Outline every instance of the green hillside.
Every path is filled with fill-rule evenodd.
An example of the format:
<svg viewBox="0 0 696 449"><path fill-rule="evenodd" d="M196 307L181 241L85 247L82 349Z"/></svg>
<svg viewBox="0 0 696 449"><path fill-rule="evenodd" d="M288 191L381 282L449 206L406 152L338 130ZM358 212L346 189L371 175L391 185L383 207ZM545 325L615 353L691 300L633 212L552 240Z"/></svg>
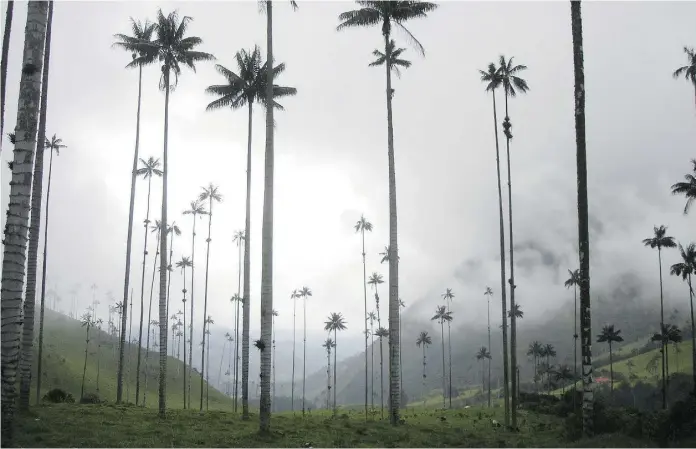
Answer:
<svg viewBox="0 0 696 449"><path fill-rule="evenodd" d="M64 315L47 310L44 337L44 350L42 394L53 388L60 388L72 394L78 400L80 395L85 354L85 346L86 332L79 322ZM85 380L85 393L97 393L97 333L101 342L99 362L99 397L113 403L116 398L117 368L117 338L102 332L98 333L95 329L90 331L90 339ZM169 356L167 374L167 406L171 408L183 408L183 362ZM144 388L144 381L141 377L141 396L146 391L146 407L157 407L159 366L159 354L151 351L149 355L147 389ZM130 359L130 376L124 379L124 399L130 402L135 402L135 373L137 357L137 345L127 345L125 354L126 368ZM211 386L209 390L209 408L217 410L231 410L233 401ZM200 376L193 372L191 390L191 405L195 410L200 405ZM35 379L33 379L32 403L35 399ZM133 334L136 334L138 326L133 322ZM142 349L143 365L146 352ZM35 343L35 358L37 353Z"/></svg>

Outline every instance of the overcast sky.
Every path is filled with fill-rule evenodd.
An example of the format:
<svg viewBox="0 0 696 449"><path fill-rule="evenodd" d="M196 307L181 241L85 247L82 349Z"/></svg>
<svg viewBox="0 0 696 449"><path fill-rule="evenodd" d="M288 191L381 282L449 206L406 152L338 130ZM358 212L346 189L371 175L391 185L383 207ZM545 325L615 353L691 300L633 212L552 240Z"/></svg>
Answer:
<svg viewBox="0 0 696 449"><path fill-rule="evenodd" d="M444 2L429 18L407 24L427 49L422 59L401 33L394 36L414 65L394 80L394 116L400 257L400 295L410 308L404 317L428 319L447 286L455 290L455 326L480 322L485 316L484 288L490 284L499 299L498 218L491 97L485 93L477 71L503 54L524 65L530 92L511 100L513 192L518 298L527 317L534 319L573 298L561 285L577 262L576 178L570 9L568 2ZM378 255L388 240L386 125L384 70L367 67L373 50L383 45L379 28L337 32L338 14L357 7L349 2L302 2L296 13L283 1L274 7L275 58L288 66L278 83L296 87L299 95L282 101L287 111L277 113L274 250L274 306L279 312L277 327L289 329L292 321L291 290L307 284L314 292L308 311L308 328L319 331L328 312L343 312L352 335L362 327L363 306L360 238L352 228L363 212L375 227L366 237L368 270L388 274ZM125 69L131 55L111 47L114 33L130 33L129 18L154 18L158 7L194 17L188 32L203 39L200 49L215 54L218 63L237 72L234 52L259 44L265 55L265 19L255 2L60 2L55 3L51 57L47 135L57 133L68 147L54 160L49 233L48 286L63 295L66 309L71 286L81 284L81 307L86 307L93 282L103 302L108 291L122 298L131 167L133 154L138 71ZM657 284L657 255L640 244L656 224L665 224L679 241L696 240L696 215L682 216L684 198L671 197L669 187L691 169L689 159L696 157L696 114L693 86L670 75L687 61L683 45L696 46L696 2L596 2L583 4L587 106L587 139L593 289L609 284L618 272L633 271ZM170 102L169 167L169 215L184 232L174 243L175 259L191 255L191 217L180 214L209 181L220 186L225 202L215 206L210 262L209 309L218 324L232 326L230 298L237 290L237 250L231 236L244 225L245 172L247 115L244 110L204 112L210 98L203 89L224 82L211 63L199 63L196 73L185 69ZM252 335L258 334L264 133L261 110L254 113L252 201ZM164 95L157 89L159 70L154 66L144 69L140 157L162 157ZM27 3L16 1L9 62L6 131L14 129ZM137 305L140 288L146 183L138 181L131 280ZM206 227L202 219L196 230L196 314L202 316ZM5 140L2 155L2 209L7 208L9 144ZM666 282L668 301L681 304L684 288L674 278ZM160 181L153 182L152 219L159 217ZM179 300L183 281L178 270L172 279L173 298ZM154 245L147 263L145 296L147 301ZM676 252L668 252L664 264L676 262Z"/></svg>

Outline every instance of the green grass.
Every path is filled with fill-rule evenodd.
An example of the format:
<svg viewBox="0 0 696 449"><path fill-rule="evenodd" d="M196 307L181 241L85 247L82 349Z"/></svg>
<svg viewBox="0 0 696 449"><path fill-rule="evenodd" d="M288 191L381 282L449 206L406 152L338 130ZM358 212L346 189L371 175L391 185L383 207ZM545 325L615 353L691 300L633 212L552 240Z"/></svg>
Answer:
<svg viewBox="0 0 696 449"><path fill-rule="evenodd" d="M42 391L42 395L54 388L60 388L73 395L74 399L79 400L83 373L86 331L76 320L47 310L45 323ZM102 332L100 335L101 343L99 370L99 396L107 401L116 402L117 371L117 339ZM183 362L169 356L167 374L167 403L169 407L183 408ZM90 330L90 340L85 385L85 394L96 392L97 382L97 336L95 330ZM147 394L147 407L156 407L158 394L159 354L151 351L149 355ZM135 388L137 352L137 345L127 345L125 354L126 368L130 357L130 376L125 376L123 398L131 402L135 402ZM232 400L211 386L209 390L209 408L216 410L232 410ZM197 408L200 402L200 376L194 373L191 378L191 406ZM36 380L33 379L31 404L35 402L35 392ZM133 337L137 335L138 323L133 323ZM144 373L144 359L146 352L143 348L142 353L142 368ZM144 388L144 380L141 376L141 399Z"/></svg>
<svg viewBox="0 0 696 449"><path fill-rule="evenodd" d="M405 424L393 428L386 420L371 419L366 422L363 414L351 411L340 413L335 419L327 412L313 412L303 419L300 414L282 413L272 417L272 432L264 437L258 434L258 415L252 414L250 421L242 421L239 416L229 412L214 411L201 413L195 411L171 410L163 421L158 418L155 410L131 406L59 404L51 404L32 408L28 414L18 418L15 446L24 447L305 447L309 445L316 447L556 447L566 445L562 432L563 424L562 419L552 416L535 414L522 410L519 414L520 432L510 432L492 425L492 419L503 422L502 410L477 407L463 410L404 412ZM614 447L642 447L650 444L616 435L575 443L580 447L602 447L600 441L610 441Z"/></svg>

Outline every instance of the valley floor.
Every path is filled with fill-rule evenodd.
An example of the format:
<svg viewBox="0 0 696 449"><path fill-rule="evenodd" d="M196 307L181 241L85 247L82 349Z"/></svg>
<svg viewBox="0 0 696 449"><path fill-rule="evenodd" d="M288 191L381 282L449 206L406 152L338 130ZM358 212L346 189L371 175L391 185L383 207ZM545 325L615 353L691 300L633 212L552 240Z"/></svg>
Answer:
<svg viewBox="0 0 696 449"><path fill-rule="evenodd" d="M206 413L184 410L170 410L165 420L158 419L156 410L137 408L131 405L99 405L52 404L33 407L28 414L18 417L14 446L20 447L476 447L655 447L649 442L644 442L617 435L604 435L591 440L583 440L571 443L565 440L563 434L563 422L560 418L520 411L520 432L510 432L494 425L492 420L503 422L502 410L477 408L444 411L438 410L407 410L403 416L405 424L395 427L390 426L387 420L379 420L379 414L366 422L363 414L353 411L341 412L334 419L327 411L313 412L302 419L301 414L281 413L273 415L271 435L261 436L258 432L258 414L254 412L249 421L243 421L240 416L229 412L213 411Z"/></svg>

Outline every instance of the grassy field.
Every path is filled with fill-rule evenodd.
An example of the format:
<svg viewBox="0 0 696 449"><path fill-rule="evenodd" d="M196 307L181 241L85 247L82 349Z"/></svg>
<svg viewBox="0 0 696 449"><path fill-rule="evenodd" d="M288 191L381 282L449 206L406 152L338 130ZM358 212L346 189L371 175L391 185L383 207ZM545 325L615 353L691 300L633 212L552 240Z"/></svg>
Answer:
<svg viewBox="0 0 696 449"><path fill-rule="evenodd" d="M44 358L43 365L42 395L53 388L60 388L74 396L79 401L85 353L85 329L76 321L64 315L46 311ZM102 332L99 337L101 341L99 364L99 396L103 399L114 402L116 398L117 365L117 339ZM167 405L173 408L183 408L183 364L179 359L168 357ZM146 405L156 407L157 403L159 367L159 354L151 351L147 370L148 378L147 389L144 388L144 380L141 376L141 397L144 390L147 394ZM97 332L90 330L90 340L85 381L85 393L97 393ZM127 368L130 359L130 376L126 376L124 382L124 400L135 402L135 378L137 355L137 345L127 345L125 357ZM219 391L211 387L209 391L209 408L216 410L232 410L232 401ZM191 407L198 407L200 399L200 376L194 372L191 378ZM33 380L32 404L35 400L35 380ZM137 334L138 324L133 322L133 335ZM143 358L142 369L145 373L144 363L145 350L141 352Z"/></svg>
<svg viewBox="0 0 696 449"><path fill-rule="evenodd" d="M273 416L271 433L262 437L258 432L258 416L254 413L248 422L233 413L216 411L201 413L194 411L172 410L164 420L158 418L155 410L131 406L59 404L51 404L32 408L28 414L19 418L15 445L22 447L327 447L556 447L560 446L583 447L650 447L650 443L631 439L618 435L604 435L591 440L578 441L571 444L564 439L562 419L552 416L535 414L520 410L520 432L510 432L494 425L492 420L503 421L502 411L498 409L471 408L464 410L429 410L404 412L405 424L396 427L390 426L387 420L366 420L362 413L340 411L335 419L327 412L313 412L303 419L301 414L282 413Z"/></svg>

